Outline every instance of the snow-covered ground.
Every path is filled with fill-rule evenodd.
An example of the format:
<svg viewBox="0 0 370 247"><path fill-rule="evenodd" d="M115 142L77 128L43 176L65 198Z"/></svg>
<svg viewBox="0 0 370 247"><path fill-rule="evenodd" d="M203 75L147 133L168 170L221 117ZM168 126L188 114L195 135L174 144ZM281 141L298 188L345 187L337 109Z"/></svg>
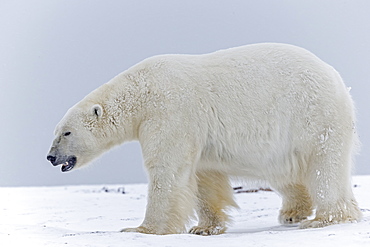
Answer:
<svg viewBox="0 0 370 247"><path fill-rule="evenodd" d="M364 214L363 220L359 223L335 225L324 228L303 230L293 227L280 226L277 221L281 200L274 192L262 191L255 193L246 193L234 194L241 209L231 211L234 222L225 234L216 236L201 236L186 234L159 236L134 233L119 233L121 228L138 226L143 219L146 202L146 185L99 186L38 187L0 188L0 247L17 246L53 247L62 246L105 246L174 246L179 247L184 246L201 247L210 246L215 247L238 246L323 246L327 247L334 246L370 246L370 176L354 176L353 181L355 195ZM126 193L122 193L123 186Z"/></svg>

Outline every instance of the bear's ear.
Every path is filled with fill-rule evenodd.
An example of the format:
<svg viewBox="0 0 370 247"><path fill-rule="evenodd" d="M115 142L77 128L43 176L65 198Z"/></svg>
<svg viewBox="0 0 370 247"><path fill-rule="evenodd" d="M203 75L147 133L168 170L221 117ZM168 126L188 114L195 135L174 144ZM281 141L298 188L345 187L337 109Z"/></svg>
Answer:
<svg viewBox="0 0 370 247"><path fill-rule="evenodd" d="M103 111L102 107L98 104L94 105L93 105L91 109L91 113L97 118L98 118L102 117L103 113Z"/></svg>

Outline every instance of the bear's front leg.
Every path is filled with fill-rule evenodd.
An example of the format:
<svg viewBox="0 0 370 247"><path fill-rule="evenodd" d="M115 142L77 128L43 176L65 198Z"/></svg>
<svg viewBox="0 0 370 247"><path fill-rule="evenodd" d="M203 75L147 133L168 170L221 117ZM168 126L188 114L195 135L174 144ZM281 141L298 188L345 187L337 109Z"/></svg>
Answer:
<svg viewBox="0 0 370 247"><path fill-rule="evenodd" d="M173 234L185 232L185 227L188 221L189 217L193 212L195 201L195 197L196 185L195 176L191 171L191 167L184 167L181 169L175 169L168 167L153 167L148 169L150 178L148 192L148 200L145 218L142 224L136 228L127 228L122 230L122 232L136 232L150 234L157 234L161 235L166 234Z"/></svg>
<svg viewBox="0 0 370 247"><path fill-rule="evenodd" d="M148 201L144 221L139 227L123 229L122 232L136 232L152 234L171 234L182 233L186 231L186 226L190 217L194 214L194 210L196 203L196 196L197 186L195 170L196 170L196 162L200 155L199 140L197 141L198 135L187 132L180 131L184 126L184 122L177 119L170 119L177 116L178 111L174 112L168 112L169 115L165 116L160 115L158 119L154 117L147 122L143 122L140 126L140 130L139 141L141 146L149 181L148 188Z"/></svg>

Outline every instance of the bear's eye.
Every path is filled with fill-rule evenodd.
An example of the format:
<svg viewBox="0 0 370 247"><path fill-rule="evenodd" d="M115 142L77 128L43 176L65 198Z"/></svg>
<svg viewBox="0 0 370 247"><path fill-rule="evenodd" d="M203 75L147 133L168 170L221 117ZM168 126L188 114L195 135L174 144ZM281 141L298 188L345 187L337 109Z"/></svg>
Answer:
<svg viewBox="0 0 370 247"><path fill-rule="evenodd" d="M68 136L72 133L70 132L66 132L62 135L67 136Z"/></svg>

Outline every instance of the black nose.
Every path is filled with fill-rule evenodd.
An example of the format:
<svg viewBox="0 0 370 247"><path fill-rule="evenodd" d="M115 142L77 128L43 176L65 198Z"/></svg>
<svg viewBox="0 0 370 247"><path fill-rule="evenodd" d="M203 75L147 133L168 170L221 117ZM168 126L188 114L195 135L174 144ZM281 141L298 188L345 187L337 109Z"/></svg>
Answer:
<svg viewBox="0 0 370 247"><path fill-rule="evenodd" d="M56 157L54 156L48 155L47 158L47 160L51 162L53 165L55 163L56 159Z"/></svg>

